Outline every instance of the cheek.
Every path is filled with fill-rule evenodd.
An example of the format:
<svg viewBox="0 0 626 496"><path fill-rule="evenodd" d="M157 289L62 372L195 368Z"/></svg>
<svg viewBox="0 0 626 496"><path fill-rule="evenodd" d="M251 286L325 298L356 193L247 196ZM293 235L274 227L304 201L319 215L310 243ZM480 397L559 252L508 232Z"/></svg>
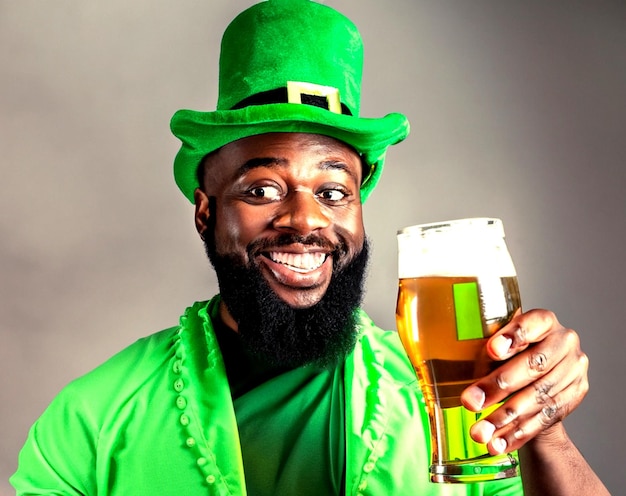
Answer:
<svg viewBox="0 0 626 496"><path fill-rule="evenodd" d="M365 235L362 213L360 209L355 210L357 211L352 210L336 218L336 230L338 234L345 239L348 244L348 249L352 255L360 251L364 243Z"/></svg>
<svg viewBox="0 0 626 496"><path fill-rule="evenodd" d="M223 254L231 254L236 253L245 257L247 247L259 234L263 232L266 222L262 219L265 217L258 212L251 212L250 209L224 209L216 216L215 233L215 242L218 253Z"/></svg>

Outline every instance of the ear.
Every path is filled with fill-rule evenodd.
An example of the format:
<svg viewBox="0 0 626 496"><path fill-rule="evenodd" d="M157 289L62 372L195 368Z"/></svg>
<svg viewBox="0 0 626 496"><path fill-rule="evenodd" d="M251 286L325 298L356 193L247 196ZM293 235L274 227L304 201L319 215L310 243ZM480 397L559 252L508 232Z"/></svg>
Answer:
<svg viewBox="0 0 626 496"><path fill-rule="evenodd" d="M196 188L194 192L195 210L195 223L198 233L202 236L204 232L207 228L209 223L209 218L211 214L209 206L209 198L205 192L198 188Z"/></svg>

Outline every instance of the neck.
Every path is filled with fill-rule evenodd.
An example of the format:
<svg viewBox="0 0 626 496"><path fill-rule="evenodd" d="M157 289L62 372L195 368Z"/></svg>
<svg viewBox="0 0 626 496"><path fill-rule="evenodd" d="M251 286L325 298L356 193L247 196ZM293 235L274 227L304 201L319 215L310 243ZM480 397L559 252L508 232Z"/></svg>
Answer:
<svg viewBox="0 0 626 496"><path fill-rule="evenodd" d="M223 300L220 302L219 313L220 318L225 325L232 330L238 334L238 324L231 315L226 306Z"/></svg>

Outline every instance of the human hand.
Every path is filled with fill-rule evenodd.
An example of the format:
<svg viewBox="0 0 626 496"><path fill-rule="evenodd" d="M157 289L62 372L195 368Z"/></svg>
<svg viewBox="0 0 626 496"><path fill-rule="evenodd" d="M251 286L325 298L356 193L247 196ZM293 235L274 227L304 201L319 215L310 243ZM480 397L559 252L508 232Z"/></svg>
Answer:
<svg viewBox="0 0 626 496"><path fill-rule="evenodd" d="M588 357L580 350L580 341L576 332L561 325L554 314L546 310L532 310L515 316L512 321L491 337L486 345L487 354L494 360L506 361L494 371L464 390L460 399L465 407L473 411L481 410L506 399L503 405L473 426L470 432L475 441L487 444L490 454L498 454L518 449L532 439L549 439L554 426L579 405L588 391Z"/></svg>

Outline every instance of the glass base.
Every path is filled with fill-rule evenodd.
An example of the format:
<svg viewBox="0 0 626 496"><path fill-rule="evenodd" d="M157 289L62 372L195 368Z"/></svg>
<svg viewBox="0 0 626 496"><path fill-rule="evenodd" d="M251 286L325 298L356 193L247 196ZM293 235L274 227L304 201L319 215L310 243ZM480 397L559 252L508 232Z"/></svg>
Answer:
<svg viewBox="0 0 626 496"><path fill-rule="evenodd" d="M483 482L514 477L519 475L519 464L514 452L495 456L488 455L468 460L450 461L440 464L433 464L430 468L430 476L432 482L441 483L468 483Z"/></svg>

